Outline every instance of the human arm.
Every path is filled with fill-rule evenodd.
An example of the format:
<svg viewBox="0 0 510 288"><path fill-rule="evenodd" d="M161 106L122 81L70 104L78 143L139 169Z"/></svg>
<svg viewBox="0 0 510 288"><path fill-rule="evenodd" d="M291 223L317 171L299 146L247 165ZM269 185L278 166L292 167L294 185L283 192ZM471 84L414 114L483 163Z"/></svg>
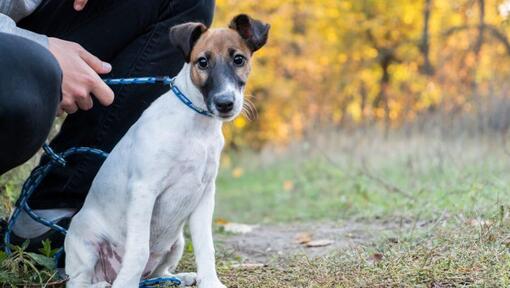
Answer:
<svg viewBox="0 0 510 288"><path fill-rule="evenodd" d="M32 11L36 9L40 1L34 0L17 0L15 1L5 0L0 2L0 32L17 35L32 40L49 49L60 65L63 73L62 96L62 101L59 107L60 112L75 113L78 109L87 110L92 108L93 103L91 93L98 99L101 104L108 105L112 103L113 99L113 93L109 87L105 85L98 75L111 72L111 66L107 63L103 62L88 52L78 44L55 38L48 37L17 27L15 22L29 15ZM73 6L75 10L80 11L86 6L88 0L75 0Z"/></svg>
<svg viewBox="0 0 510 288"><path fill-rule="evenodd" d="M48 48L58 61L63 72L62 91L62 100L59 109L68 113L75 113L78 109L87 110L92 108L93 103L90 94L92 93L102 105L108 106L113 102L114 96L113 92L103 81L98 74L105 74L110 72L112 68L110 64L102 61L90 53L77 43L67 41L50 37Z"/></svg>
<svg viewBox="0 0 510 288"><path fill-rule="evenodd" d="M13 34L34 41L43 46L47 48L48 46L48 38L44 35L39 34L17 27L13 19L4 14L0 13L0 33Z"/></svg>

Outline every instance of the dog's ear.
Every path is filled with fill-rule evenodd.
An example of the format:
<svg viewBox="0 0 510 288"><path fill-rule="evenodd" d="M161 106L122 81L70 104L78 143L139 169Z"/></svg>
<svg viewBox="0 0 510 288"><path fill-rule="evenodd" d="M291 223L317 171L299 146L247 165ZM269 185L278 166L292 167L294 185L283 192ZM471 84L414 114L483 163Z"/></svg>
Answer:
<svg viewBox="0 0 510 288"><path fill-rule="evenodd" d="M182 52L186 62L189 62L192 50L195 44L200 37L207 29L205 25L201 23L190 22L186 23L177 25L170 28L170 41L172 45L178 48Z"/></svg>
<svg viewBox="0 0 510 288"><path fill-rule="evenodd" d="M268 33L271 26L258 20L253 19L249 16L245 14L240 14L232 19L229 28L236 30L239 34L245 41L249 48L251 49L252 53L258 50L266 44L268 37Z"/></svg>

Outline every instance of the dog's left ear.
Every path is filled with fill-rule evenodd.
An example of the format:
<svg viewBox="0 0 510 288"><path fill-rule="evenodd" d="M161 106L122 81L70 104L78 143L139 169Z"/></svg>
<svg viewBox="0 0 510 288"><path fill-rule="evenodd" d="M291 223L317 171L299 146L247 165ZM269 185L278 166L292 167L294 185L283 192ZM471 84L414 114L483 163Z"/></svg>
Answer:
<svg viewBox="0 0 510 288"><path fill-rule="evenodd" d="M258 20L253 19L249 16L245 14L240 14L232 19L229 28L236 30L239 34L245 41L249 48L251 49L252 53L258 50L266 44L268 37L268 33L271 26Z"/></svg>
<svg viewBox="0 0 510 288"><path fill-rule="evenodd" d="M190 22L186 23L177 25L170 28L170 41L172 45L178 48L182 52L186 62L189 62L192 50L195 44L200 37L207 29L205 25L201 23Z"/></svg>

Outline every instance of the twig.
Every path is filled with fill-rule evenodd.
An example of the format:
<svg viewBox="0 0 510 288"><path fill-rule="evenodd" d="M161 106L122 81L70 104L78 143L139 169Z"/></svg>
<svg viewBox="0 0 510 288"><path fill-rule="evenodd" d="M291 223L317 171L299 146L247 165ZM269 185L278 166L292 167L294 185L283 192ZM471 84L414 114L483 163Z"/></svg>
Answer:
<svg viewBox="0 0 510 288"><path fill-rule="evenodd" d="M402 189L393 184L389 183L384 180L369 172L365 160L363 160L362 163L362 169L359 169L360 174L361 174L383 186L388 192L398 193L407 198L410 199L414 200L416 198Z"/></svg>
<svg viewBox="0 0 510 288"><path fill-rule="evenodd" d="M362 164L363 168L358 170L359 173L376 182L383 186L388 192L397 193L409 199L414 200L415 198L413 196L396 186L387 182L372 174L368 171L365 160L362 160ZM332 165L341 170L343 169L338 164L337 162L332 159L331 158L323 149L319 149L320 152L327 161Z"/></svg>

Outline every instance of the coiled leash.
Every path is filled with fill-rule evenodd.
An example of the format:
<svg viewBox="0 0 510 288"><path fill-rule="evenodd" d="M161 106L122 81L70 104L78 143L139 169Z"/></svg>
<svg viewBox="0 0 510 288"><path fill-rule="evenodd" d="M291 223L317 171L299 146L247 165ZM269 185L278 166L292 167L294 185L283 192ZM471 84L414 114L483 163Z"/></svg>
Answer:
<svg viewBox="0 0 510 288"><path fill-rule="evenodd" d="M48 144L44 144L43 149L49 160L46 164L42 165L35 169L24 183L22 187L21 195L11 216L4 236L5 252L10 255L12 253L11 248L11 235L16 222L23 210L27 214L34 220L66 236L67 230L53 222L37 215L28 205L28 200L32 194L51 170L58 166L63 167L66 165L66 160L69 156L77 154L90 154L105 159L109 154L96 148L84 147L73 147L61 153L56 153ZM171 89L179 100L196 112L207 117L213 117L210 112L194 105L192 101L182 93L178 87L174 83L174 78L166 76L164 77L148 77L132 78L104 79L104 82L109 85L155 84L160 84L169 85ZM181 286L181 280L175 277L162 277L142 280L139 285L140 288L158 287L160 285ZM54 256L56 263L59 259L65 250L62 246Z"/></svg>

